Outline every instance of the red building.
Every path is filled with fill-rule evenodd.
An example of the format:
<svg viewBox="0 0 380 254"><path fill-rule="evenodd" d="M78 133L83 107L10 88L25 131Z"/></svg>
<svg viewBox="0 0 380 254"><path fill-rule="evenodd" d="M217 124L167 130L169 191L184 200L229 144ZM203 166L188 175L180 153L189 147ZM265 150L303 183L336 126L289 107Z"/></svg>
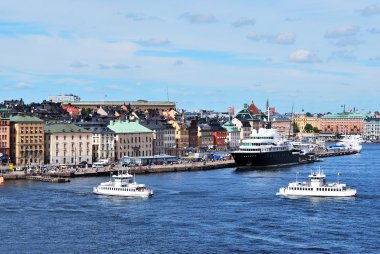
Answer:
<svg viewBox="0 0 380 254"><path fill-rule="evenodd" d="M217 149L227 149L228 141L227 143L228 134L227 130L219 125L213 125L212 128L214 139L214 148Z"/></svg>

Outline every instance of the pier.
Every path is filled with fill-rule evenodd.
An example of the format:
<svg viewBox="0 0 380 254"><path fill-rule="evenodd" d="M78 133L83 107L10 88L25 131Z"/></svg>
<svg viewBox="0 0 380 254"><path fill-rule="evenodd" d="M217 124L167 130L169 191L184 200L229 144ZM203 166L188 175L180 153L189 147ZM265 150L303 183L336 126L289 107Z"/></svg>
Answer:
<svg viewBox="0 0 380 254"><path fill-rule="evenodd" d="M40 181L44 182L57 183L63 183L70 182L70 179L68 178L60 178L45 176L26 176L26 179L29 180Z"/></svg>
<svg viewBox="0 0 380 254"><path fill-rule="evenodd" d="M205 170L211 170L224 168L236 166L234 160L228 160L226 161L202 162L186 163L182 164L164 165L140 166L129 167L129 173L134 174L150 174L155 173L178 172L194 171ZM113 168L106 167L94 169L94 168L81 169L76 171L71 175L74 177L84 177L93 176L108 175L111 173L116 173L124 168L119 165Z"/></svg>
<svg viewBox="0 0 380 254"><path fill-rule="evenodd" d="M349 151L331 151L318 153L315 155L322 158L323 157L343 156L346 155L350 155L357 154L357 152L352 150L347 150Z"/></svg>

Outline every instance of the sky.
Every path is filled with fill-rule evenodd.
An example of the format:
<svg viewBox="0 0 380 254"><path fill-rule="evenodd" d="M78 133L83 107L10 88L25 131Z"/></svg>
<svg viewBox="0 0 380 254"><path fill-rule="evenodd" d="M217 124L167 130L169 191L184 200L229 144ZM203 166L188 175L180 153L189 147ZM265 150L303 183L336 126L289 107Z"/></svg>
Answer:
<svg viewBox="0 0 380 254"><path fill-rule="evenodd" d="M254 102L259 108L264 109L266 100L279 112L302 111L317 113L342 111L342 106L366 112L380 109L380 1L333 0L287 0L233 0L204 0L192 1L174 0L140 1L119 0L85 0L23 1L0 1L0 100L22 98L27 102L47 100L48 96L72 93L80 96L82 100L130 100L175 101L178 107L189 110L208 109L224 111L231 105L238 111L246 103Z"/></svg>

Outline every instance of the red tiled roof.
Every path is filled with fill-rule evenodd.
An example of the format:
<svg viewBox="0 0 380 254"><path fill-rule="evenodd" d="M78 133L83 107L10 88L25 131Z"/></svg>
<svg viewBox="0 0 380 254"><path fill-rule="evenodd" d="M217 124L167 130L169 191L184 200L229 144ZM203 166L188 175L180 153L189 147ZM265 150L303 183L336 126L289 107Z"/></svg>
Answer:
<svg viewBox="0 0 380 254"><path fill-rule="evenodd" d="M254 115L258 115L260 114L260 110L257 108L253 102L252 100L252 103L249 105L248 110L250 110Z"/></svg>

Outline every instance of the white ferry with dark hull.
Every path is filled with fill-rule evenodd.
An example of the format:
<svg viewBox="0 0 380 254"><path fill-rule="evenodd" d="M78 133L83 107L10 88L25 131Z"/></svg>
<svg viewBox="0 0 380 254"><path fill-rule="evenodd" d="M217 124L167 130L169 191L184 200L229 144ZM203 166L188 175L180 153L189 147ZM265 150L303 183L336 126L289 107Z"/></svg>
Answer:
<svg viewBox="0 0 380 254"><path fill-rule="evenodd" d="M300 160L300 149L294 149L290 141L278 133L276 129L268 129L260 128L259 131L253 130L249 138L244 140L238 150L231 153L239 169L274 167L298 164Z"/></svg>

